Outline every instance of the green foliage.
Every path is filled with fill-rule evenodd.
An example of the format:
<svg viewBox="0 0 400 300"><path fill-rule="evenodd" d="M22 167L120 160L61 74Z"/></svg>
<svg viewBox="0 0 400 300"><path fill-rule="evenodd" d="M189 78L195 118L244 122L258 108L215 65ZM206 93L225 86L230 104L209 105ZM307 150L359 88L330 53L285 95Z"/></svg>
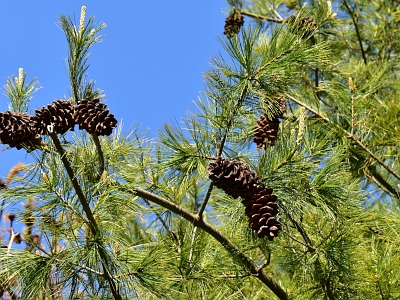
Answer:
<svg viewBox="0 0 400 300"><path fill-rule="evenodd" d="M6 85L4 85L4 95L10 99L9 110L20 113L25 113L28 109L28 105L29 101L33 98L32 94L36 92L40 88L38 80L35 78L27 84L25 82L26 76L26 72L24 72L22 68L19 68L19 77L9 76L6 80Z"/></svg>
<svg viewBox="0 0 400 300"><path fill-rule="evenodd" d="M180 120L165 125L153 143L137 128L125 136L121 126L109 137L100 137L83 132L45 138L46 147L30 152L36 162L25 167L22 174L13 176L0 192L2 208L13 212L24 227L22 234L14 232L8 220L10 239L0 250L0 287L14 299L110 299L319 299L396 299L400 297L398 248L400 239L399 206L400 167L398 159L399 131L399 83L398 3L382 0L358 3L345 0L344 2L256 0L252 1L227 1L245 16L257 21L240 30L238 35L220 39L225 53L212 58L212 69L205 72L205 89L195 104L197 109ZM277 196L278 216L283 228L273 241L258 238L256 232L250 228L243 204L209 182L207 167L219 157L234 158L250 166L262 183ZM82 8L79 29L69 17L60 16L60 24L67 38L69 50L68 63L72 93L75 103L83 98L100 98L101 90L94 90L94 81L86 81L90 47L100 40L99 32L105 25L94 26L94 17L84 23L86 8ZM36 79L25 86L22 72L19 80L7 79L6 90L14 112L26 112L31 95L36 89ZM252 139L256 132L257 121L264 113L270 121L279 116L278 136L274 144L266 142L262 149L256 149ZM14 246L20 234L27 249ZM282 98L287 105L282 115Z"/></svg>

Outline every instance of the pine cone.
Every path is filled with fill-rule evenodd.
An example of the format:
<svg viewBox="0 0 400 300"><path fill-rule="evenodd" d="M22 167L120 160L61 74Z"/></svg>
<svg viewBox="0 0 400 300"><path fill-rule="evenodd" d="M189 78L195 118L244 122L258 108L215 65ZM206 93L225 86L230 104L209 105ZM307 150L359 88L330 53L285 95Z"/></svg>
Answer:
<svg viewBox="0 0 400 300"><path fill-rule="evenodd" d="M20 232L17 232L14 237L14 242L18 244L21 244L22 240L23 240L21 235Z"/></svg>
<svg viewBox="0 0 400 300"><path fill-rule="evenodd" d="M74 107L69 100L59 100L55 101L47 106L42 108L41 110L37 109L35 111L35 116L32 117L31 126L32 130L42 135L47 134L47 126L53 125L53 132L60 134L64 134L69 130L73 130L75 124L73 116L74 116Z"/></svg>
<svg viewBox="0 0 400 300"><path fill-rule="evenodd" d="M279 231L283 228L281 224L275 217L278 212L278 207L276 203L277 196L272 195L272 189L266 189L262 184L258 185L254 194L242 201L246 208L245 213L250 219L249 223L249 227L257 232L258 237L261 238L267 236L269 240L273 241L273 238L277 236Z"/></svg>
<svg viewBox="0 0 400 300"><path fill-rule="evenodd" d="M253 140L257 145L257 149L262 149L265 145L265 141L267 138L269 145L274 145L275 141L277 137L279 126L280 121L277 117L271 120L268 118L267 114L263 114L257 121L257 125L254 134Z"/></svg>
<svg viewBox="0 0 400 300"><path fill-rule="evenodd" d="M268 189L260 182L256 173L251 170L249 166L242 162L229 158L224 159L219 156L216 161L209 164L208 169L209 177L215 186L224 190L225 193L235 198L241 197L245 200L241 201L246 206L245 213L250 219L249 225L251 229L255 230L259 238L268 237L272 241L278 234L282 227L281 223L275 218L278 212L278 207L276 203L277 197L272 194L273 189Z"/></svg>
<svg viewBox="0 0 400 300"><path fill-rule="evenodd" d="M243 26L244 22L244 18L240 11L235 8L233 8L233 9L228 17L226 18L225 23L224 30L225 28L224 34L229 38L231 38L239 33L241 27Z"/></svg>
<svg viewBox="0 0 400 300"><path fill-rule="evenodd" d="M271 119L269 118L267 114L262 115L257 121L257 123L254 134L253 138L253 142L257 143L257 149L262 149L265 145L265 140L268 140L269 145L274 145L275 141L277 138L279 127L280 122L279 118L282 118L284 113L286 112L286 101L283 97L279 99L281 105L279 113Z"/></svg>
<svg viewBox="0 0 400 300"><path fill-rule="evenodd" d="M293 33L302 35L303 38L307 38L313 35L316 29L317 29L317 25L313 18L307 16L299 20L296 28L292 28L291 30ZM286 21L290 24L294 24L296 19L296 17L294 16L290 16Z"/></svg>
<svg viewBox="0 0 400 300"><path fill-rule="evenodd" d="M4 112L6 113L0 113L0 139L3 144L7 144L11 147L16 147L18 150L24 147L34 147L41 144L41 138L36 136L36 132L31 129L30 124L31 118L28 114L24 113L23 114L9 111Z"/></svg>
<svg viewBox="0 0 400 300"><path fill-rule="evenodd" d="M209 174L209 177L216 187L223 189L228 195L232 196L237 199L239 196L243 198L247 197L253 193L255 187L258 183L258 177L256 173L251 170L249 166L244 163L231 158L224 159L219 156L214 163L210 163L207 169Z"/></svg>
<svg viewBox="0 0 400 300"><path fill-rule="evenodd" d="M82 99L76 107L74 116L75 122L79 125L79 129L84 129L91 134L104 135L110 135L117 124L117 120L115 118L113 114L110 114L106 104L99 102L99 99Z"/></svg>

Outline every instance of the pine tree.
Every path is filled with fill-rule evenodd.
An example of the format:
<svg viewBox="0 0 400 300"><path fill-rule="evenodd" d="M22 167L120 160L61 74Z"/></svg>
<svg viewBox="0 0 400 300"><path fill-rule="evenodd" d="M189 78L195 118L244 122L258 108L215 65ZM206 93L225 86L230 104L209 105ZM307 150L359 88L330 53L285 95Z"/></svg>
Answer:
<svg viewBox="0 0 400 300"><path fill-rule="evenodd" d="M0 295L15 299L400 299L400 261L398 253L400 237L400 167L398 159L400 106L398 76L400 64L399 1L356 2L348 0L340 2L316 1L228 0L231 10L219 41L231 61L218 56L212 59L213 68L205 74L205 91L197 103L197 110L184 118L182 124L166 124L153 144L137 129L126 135L104 102L102 91L95 88L95 81L85 81L90 47L100 41L103 24L95 27L93 17L85 20L86 7L82 7L79 25L68 16L61 15L59 21L68 42L68 67L72 97L50 101L30 116L28 103L39 86L36 79L26 84L26 75L21 68L18 77L9 77L4 88L10 100L9 111L0 113L0 141L13 151L27 151L35 160L33 164L16 166L0 184L1 213L7 227L1 229L3 242L0 251ZM15 232L13 226L17 222L24 224L23 232Z"/></svg>

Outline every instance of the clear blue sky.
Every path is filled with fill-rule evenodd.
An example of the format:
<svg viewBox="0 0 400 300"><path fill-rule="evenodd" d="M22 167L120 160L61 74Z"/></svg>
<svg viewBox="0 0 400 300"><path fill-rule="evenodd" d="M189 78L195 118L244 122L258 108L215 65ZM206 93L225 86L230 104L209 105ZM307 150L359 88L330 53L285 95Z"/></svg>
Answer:
<svg viewBox="0 0 400 300"><path fill-rule="evenodd" d="M93 46L89 62L88 77L97 80L97 86L106 93L105 101L118 120L122 120L126 130L133 124L141 124L141 129L150 128L149 132L155 132L166 122L182 117L203 88L203 72L210 68L210 56L218 54L222 49L216 37L222 34L224 29L225 11L228 6L225 0L169 1L80 1L70 0L66 1L1 1L0 6L0 89L4 91L5 78L13 74L18 76L18 68L22 67L27 74L27 81L37 77L42 87L35 95L30 105L31 113L56 99L69 97L69 84L65 61L68 51L65 36L57 24L59 14L74 16L78 23L82 4L87 6L86 16L95 15L95 26L102 21L108 25L103 31L103 42ZM0 152L0 177L5 176L10 168L18 162L25 162L29 155L23 150L13 149ZM0 111L7 111L8 99L0 94Z"/></svg>

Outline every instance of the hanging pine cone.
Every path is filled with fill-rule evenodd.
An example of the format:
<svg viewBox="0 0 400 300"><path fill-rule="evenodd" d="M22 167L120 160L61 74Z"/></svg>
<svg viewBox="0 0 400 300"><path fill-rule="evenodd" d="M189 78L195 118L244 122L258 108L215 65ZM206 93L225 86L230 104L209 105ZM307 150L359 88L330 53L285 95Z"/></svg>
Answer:
<svg viewBox="0 0 400 300"><path fill-rule="evenodd" d="M60 134L64 134L69 130L73 130L75 124L73 116L74 116L74 107L69 100L59 100L55 101L47 106L42 108L41 110L37 109L35 110L35 114L32 118L31 126L34 131L42 135L47 134L47 126L53 125L53 132Z"/></svg>
<svg viewBox="0 0 400 300"><path fill-rule="evenodd" d="M239 33L240 29L243 26L244 22L244 18L240 11L235 8L233 8L233 9L227 18L226 17L225 23L224 30L225 28L224 34L229 38L231 38Z"/></svg>
<svg viewBox="0 0 400 300"><path fill-rule="evenodd" d="M256 231L259 238L267 237L271 241L277 236L282 227L281 223L275 218L278 212L278 207L276 203L277 197L274 195L272 195L272 189L266 189L262 184L258 185L254 194L248 197L241 202L246 206L245 213L250 219L249 226L251 229Z"/></svg>
<svg viewBox="0 0 400 300"><path fill-rule="evenodd" d="M258 178L256 173L251 170L249 166L244 163L231 158L222 159L222 157L218 157L216 161L212 163L210 163L207 169L209 174L210 179L216 187L223 189L227 194L235 198L241 197L245 198L253 193L254 189L258 182Z"/></svg>
<svg viewBox="0 0 400 300"><path fill-rule="evenodd" d="M241 201L246 206L245 213L250 219L249 225L251 229L256 231L259 238L267 237L272 241L278 234L282 227L281 223L275 218L278 212L278 207L276 203L277 196L272 195L272 189L268 189L260 182L256 173L251 170L249 166L242 162L229 158L224 159L219 156L216 161L209 164L208 169L209 177L215 186L222 189L227 194L235 198L241 197L245 200Z"/></svg>
<svg viewBox="0 0 400 300"><path fill-rule="evenodd" d="M82 99L76 107L74 116L75 122L79 125L79 129L83 129L92 134L94 133L98 135L110 135L117 124L117 120L115 118L113 114L110 114L106 104L99 102L99 99Z"/></svg>
<svg viewBox="0 0 400 300"><path fill-rule="evenodd" d="M283 117L283 115L286 111L286 99L282 98L279 98L280 104L280 109L277 115L276 114L271 120L266 113L257 120L257 124L254 133L253 140L257 145L257 149L262 149L265 145L266 139L270 145L274 145L275 141L277 138L279 127L280 121L279 119Z"/></svg>
<svg viewBox="0 0 400 300"><path fill-rule="evenodd" d="M262 149L265 145L265 140L268 140L269 145L274 145L275 141L277 137L279 126L279 122L280 124L279 118L273 118L272 120L268 118L267 114L263 114L257 121L257 125L254 134L253 140L257 145L257 149Z"/></svg>
<svg viewBox="0 0 400 300"><path fill-rule="evenodd" d="M313 18L307 16L299 20L297 25L295 28L291 28L291 31L296 34L302 35L303 38L307 38L313 35L316 29L317 29L317 25ZM290 16L287 20L288 25L289 24L294 24L296 20L296 16Z"/></svg>
<svg viewBox="0 0 400 300"><path fill-rule="evenodd" d="M31 129L30 124L31 118L28 114L24 113L23 114L9 111L4 112L6 113L0 113L0 139L2 144L7 144L11 147L16 147L18 150L24 147L31 148L41 145L41 141L40 137L36 136L36 132Z"/></svg>

